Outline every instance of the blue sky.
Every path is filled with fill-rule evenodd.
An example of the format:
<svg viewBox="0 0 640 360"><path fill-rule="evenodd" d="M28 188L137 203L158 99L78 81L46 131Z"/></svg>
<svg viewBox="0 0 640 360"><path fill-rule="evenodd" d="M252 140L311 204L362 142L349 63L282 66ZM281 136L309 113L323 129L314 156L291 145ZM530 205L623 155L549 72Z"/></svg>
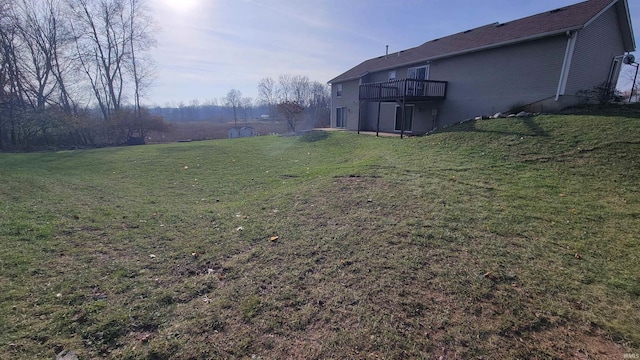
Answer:
<svg viewBox="0 0 640 360"><path fill-rule="evenodd" d="M495 22L505 22L579 2L574 0L294 0L149 0L152 13L160 29L157 35L158 45L152 53L158 67L158 76L146 100L148 104L189 104L196 98L201 104L209 100L223 98L231 88L240 90L244 96L256 98L258 81L266 76L276 78L281 74L303 75L324 83L366 59L384 54L386 45L393 52L416 46L426 41ZM640 45L640 0L629 0L636 41Z"/></svg>

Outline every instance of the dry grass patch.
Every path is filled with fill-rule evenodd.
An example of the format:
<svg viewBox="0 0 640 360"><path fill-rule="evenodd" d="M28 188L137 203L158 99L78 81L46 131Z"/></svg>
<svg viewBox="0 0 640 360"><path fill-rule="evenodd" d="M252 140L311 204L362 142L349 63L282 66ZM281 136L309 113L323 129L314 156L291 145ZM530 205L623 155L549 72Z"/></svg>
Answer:
<svg viewBox="0 0 640 360"><path fill-rule="evenodd" d="M635 134L640 127L635 119L579 117L538 117L529 124L500 120L471 123L425 138L377 138L341 132L286 138L273 137L42 154L0 154L1 167L13 169L0 185L0 235L6 246L0 250L0 303L0 350L12 358L53 358L61 349L76 350L86 358L320 358L616 358L636 353L639 345L638 231L639 197ZM589 133L583 125L607 122L614 130Z"/></svg>

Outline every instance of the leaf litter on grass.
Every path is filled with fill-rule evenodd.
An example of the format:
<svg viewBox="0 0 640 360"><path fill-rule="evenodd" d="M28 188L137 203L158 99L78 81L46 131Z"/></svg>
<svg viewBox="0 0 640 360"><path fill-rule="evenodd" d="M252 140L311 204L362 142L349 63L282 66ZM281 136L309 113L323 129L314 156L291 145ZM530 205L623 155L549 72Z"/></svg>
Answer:
<svg viewBox="0 0 640 360"><path fill-rule="evenodd" d="M100 149L78 153L78 163L98 161L105 172L119 174L117 178L101 177L88 170L46 168L56 154L28 154L22 163L45 161L27 172L13 171L11 179L0 184L0 194L25 194L3 205L10 231L0 230L13 252L0 252L3 269L10 269L12 278L2 280L5 319L0 337L2 350L14 358L52 357L54 348L78 349L82 356L120 358L238 358L254 356L268 358L439 358L565 358L569 357L618 358L638 348L637 253L629 239L638 238L638 167L621 149L638 147L631 135L638 130L637 120L623 118L541 117L534 119L549 136L513 140L503 130L520 131L517 123L500 120L471 123L423 138L393 139L334 132L312 142L291 138L262 137L240 142L207 142L125 149ZM234 165L191 168L169 175L161 169L177 169L209 159L211 164L222 164L232 152ZM585 123L608 130L583 137ZM178 187L178 183L194 184L191 170L198 171L198 187ZM36 217L46 220L20 228L16 223ZM76 218L60 215L77 213L75 204L83 204L84 213ZM553 154L542 162L526 154ZM122 157L137 156L136 169ZM45 200L43 207L31 207L36 198ZM612 152L622 160L611 161ZM94 293L108 296L94 300ZM577 147L594 151L571 151Z"/></svg>

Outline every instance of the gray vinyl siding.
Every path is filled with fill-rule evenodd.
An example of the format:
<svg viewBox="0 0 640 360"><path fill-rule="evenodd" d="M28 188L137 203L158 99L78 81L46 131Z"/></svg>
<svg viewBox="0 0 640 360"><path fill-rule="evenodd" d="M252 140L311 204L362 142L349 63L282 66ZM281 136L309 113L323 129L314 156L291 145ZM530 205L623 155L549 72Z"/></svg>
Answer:
<svg viewBox="0 0 640 360"><path fill-rule="evenodd" d="M578 33L577 41L570 70L565 94L572 95L581 90L588 90L599 84L607 82L614 57L625 53L625 49L621 34L621 29L617 13L615 7L611 7Z"/></svg>
<svg viewBox="0 0 640 360"><path fill-rule="evenodd" d="M415 104L418 110L414 115L413 133L422 133L454 124L474 117L508 111L515 104L528 104L555 96L558 86L567 43L566 35L557 36L440 60L429 63L429 79L448 81L447 96L444 101L427 102ZM380 131L393 131L395 122L395 103L382 104L380 127ZM377 103L372 102L367 105L363 129L375 131L377 114ZM368 82L387 81L389 70L368 74ZM425 63L396 68L397 78L405 78L409 67L425 65ZM438 111L434 116L433 110Z"/></svg>
<svg viewBox="0 0 640 360"><path fill-rule="evenodd" d="M447 97L443 104L440 119L440 126L451 125L470 118L507 111L516 104L528 104L555 96L559 81L566 48L567 39L564 35L553 37L452 58L444 61L431 64L431 79L448 81Z"/></svg>
<svg viewBox="0 0 640 360"><path fill-rule="evenodd" d="M363 83L389 81L389 72L395 70L397 79L406 78L408 68L429 64L429 79L447 81L448 85L446 99L442 101L415 103L413 133L422 133L455 124L474 117L509 111L515 105L534 105L535 111L553 111L576 102L575 92L590 89L607 80L614 57L625 53L619 19L614 6L603 13L587 26L578 32L564 95L557 102L555 98L560 82L560 78L569 38L564 34L468 54L369 73L363 79ZM340 103L349 102L350 113L347 128L357 130L358 94L358 84L356 80L348 90L345 84L344 93L352 95ZM361 130L377 130L378 103L370 102L361 107ZM380 131L394 132L396 103L382 103L380 109Z"/></svg>
<svg viewBox="0 0 640 360"><path fill-rule="evenodd" d="M332 98L331 127L336 127L336 109L342 107L347 107L347 113L345 127L350 130L357 130L358 122L359 94L359 81L357 80L350 81L341 83L343 88L342 91L342 97L337 97L336 92L336 84L332 84ZM366 116L366 113L361 115Z"/></svg>
<svg viewBox="0 0 640 360"><path fill-rule="evenodd" d="M440 111L441 106L441 102L415 102L417 103L410 103L414 105L414 112L413 125L412 129L405 129L405 131L417 134L422 134L430 131L437 127L436 121L438 116L433 114L433 110ZM380 132L397 132L395 129L395 111L396 103L390 102L380 104ZM377 126L378 102L369 102L365 108L365 110L369 116L363 117L362 127L361 130L368 131L377 131Z"/></svg>
<svg viewBox="0 0 640 360"><path fill-rule="evenodd" d="M396 79L402 79L407 78L407 73L409 68L418 67L427 65L427 61L423 63L420 63L409 66L405 66L397 68L391 70L387 70L370 74L367 77L366 82L381 82L389 80L389 72L394 71L396 72Z"/></svg>
<svg viewBox="0 0 640 360"><path fill-rule="evenodd" d="M395 122L395 109L396 103L382 103L380 109L381 109L380 116L381 121L380 124L380 131L387 132L394 132ZM370 130L375 131L375 127L372 127ZM372 114L376 114L375 112L371 112Z"/></svg>

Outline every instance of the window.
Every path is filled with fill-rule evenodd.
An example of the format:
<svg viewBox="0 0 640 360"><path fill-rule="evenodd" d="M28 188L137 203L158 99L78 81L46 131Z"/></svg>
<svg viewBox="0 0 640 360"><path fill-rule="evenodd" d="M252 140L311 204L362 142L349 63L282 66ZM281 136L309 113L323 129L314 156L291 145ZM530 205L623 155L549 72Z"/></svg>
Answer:
<svg viewBox="0 0 640 360"><path fill-rule="evenodd" d="M618 78L621 70L623 56L618 56L614 58L610 69L610 73L607 81L607 85L612 89L614 89L617 85Z"/></svg>
<svg viewBox="0 0 640 360"><path fill-rule="evenodd" d="M342 84L336 84L336 97L341 98L342 96L343 89L342 88Z"/></svg>
<svg viewBox="0 0 640 360"><path fill-rule="evenodd" d="M396 71L394 70L395 71L390 71L388 74L388 80L391 81L396 79Z"/></svg>
<svg viewBox="0 0 640 360"><path fill-rule="evenodd" d="M336 108L336 123L335 127L338 128L342 128L346 127L347 108L345 107L338 107L340 108Z"/></svg>
<svg viewBox="0 0 640 360"><path fill-rule="evenodd" d="M409 68L407 72L407 78L412 79L424 80L428 80L429 78L429 65L425 66Z"/></svg>
<svg viewBox="0 0 640 360"><path fill-rule="evenodd" d="M425 96L427 88L424 81L407 81L407 95L412 96ZM429 65L425 66L409 68L407 71L407 79L426 80L429 78Z"/></svg>

